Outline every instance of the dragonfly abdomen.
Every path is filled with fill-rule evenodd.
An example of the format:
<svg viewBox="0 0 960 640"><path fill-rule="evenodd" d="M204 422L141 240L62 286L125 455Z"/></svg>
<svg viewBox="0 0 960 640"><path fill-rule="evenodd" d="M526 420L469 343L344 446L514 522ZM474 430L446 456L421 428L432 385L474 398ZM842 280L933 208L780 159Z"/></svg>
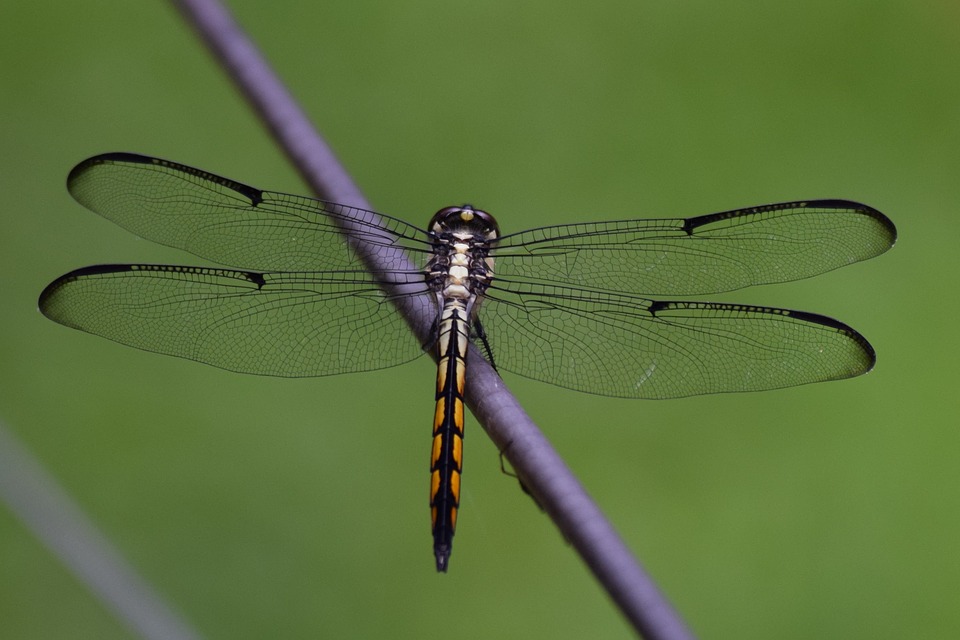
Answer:
<svg viewBox="0 0 960 640"><path fill-rule="evenodd" d="M469 328L466 301L454 298L446 300L440 319L437 342L439 355L431 464L430 503L437 571L446 572L456 526L459 503L464 427L464 385L466 369L465 356L468 342Z"/></svg>

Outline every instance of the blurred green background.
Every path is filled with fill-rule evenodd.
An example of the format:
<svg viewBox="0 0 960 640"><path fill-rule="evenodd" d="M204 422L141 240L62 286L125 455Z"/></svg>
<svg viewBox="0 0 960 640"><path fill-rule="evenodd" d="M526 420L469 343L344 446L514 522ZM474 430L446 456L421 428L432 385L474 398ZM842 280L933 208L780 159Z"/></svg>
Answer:
<svg viewBox="0 0 960 640"><path fill-rule="evenodd" d="M507 381L696 632L706 638L960 637L960 419L957 316L960 224L960 6L955 1L613 2L567 7L554 2L234 1L232 7L378 209L418 223L442 205L470 201L495 213L506 231L565 221L688 215L789 199L844 197L872 204L897 222L901 243L888 255L807 281L738 292L724 299L824 312L850 323L870 339L880 355L876 371L860 379L764 393L649 402L595 398L506 375ZM73 203L63 185L72 164L99 152L127 150L167 157L265 188L305 193L295 173L179 17L167 4L96 0L82 3L3 3L0 13L0 189L4 195L0 239L0 416L83 506L128 558L197 628L210 638L383 637L403 638L630 637L630 630L549 521L500 469L496 451L474 421L468 427L463 509L449 575L434 573L426 500L433 372L429 359L378 373L303 380L256 379L130 349L50 323L35 310L43 285L72 268L100 262L197 262L196 258L135 238ZM4 508L0 508L0 638L122 638L130 635Z"/></svg>

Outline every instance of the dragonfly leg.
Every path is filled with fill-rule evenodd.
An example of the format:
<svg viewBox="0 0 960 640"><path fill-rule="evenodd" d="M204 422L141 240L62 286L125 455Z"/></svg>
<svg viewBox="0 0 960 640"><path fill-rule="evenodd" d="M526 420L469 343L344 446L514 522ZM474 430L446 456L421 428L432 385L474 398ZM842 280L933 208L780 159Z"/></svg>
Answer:
<svg viewBox="0 0 960 640"><path fill-rule="evenodd" d="M499 374L493 353L487 338L486 333L479 319L480 318L474 318L474 336L481 341L486 358L496 372Z"/></svg>
<svg viewBox="0 0 960 640"><path fill-rule="evenodd" d="M537 499L528 488L518 474L511 469L508 469L505 464L505 457L506 449L499 453L500 464L501 472L505 475L517 479L519 485L522 491L530 497L541 511L545 511ZM509 449L510 445L506 447Z"/></svg>

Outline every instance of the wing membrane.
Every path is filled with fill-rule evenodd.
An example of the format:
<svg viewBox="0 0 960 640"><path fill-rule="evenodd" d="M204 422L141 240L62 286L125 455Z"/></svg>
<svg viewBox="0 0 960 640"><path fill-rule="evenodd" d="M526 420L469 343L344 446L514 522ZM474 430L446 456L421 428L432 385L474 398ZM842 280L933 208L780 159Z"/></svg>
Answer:
<svg viewBox="0 0 960 640"><path fill-rule="evenodd" d="M422 354L421 348L393 306L365 271L294 274L290 273L260 273L209 268L162 265L106 265L75 270L51 283L40 296L40 310L53 321L138 348L194 360L237 372L287 377L320 376L377 369L407 362ZM409 303L429 305L432 299L412 296ZM411 274L411 284L422 278L419 274Z"/></svg>
<svg viewBox="0 0 960 640"><path fill-rule="evenodd" d="M498 368L527 377L584 392L627 398L671 398L710 393L756 391L857 376L871 369L876 358L872 347L859 333L842 323L820 315L774 308L707 302L664 301L534 284L493 283L480 313Z"/></svg>
<svg viewBox="0 0 960 640"><path fill-rule="evenodd" d="M146 239L184 250L220 264L260 271L317 271L362 268L339 231L341 224L349 229L348 235L354 240L378 246L386 256L400 247L421 255L427 248L423 232L403 221L367 211L305 197L260 190L201 170L156 158L124 153L113 153L89 158L75 167L68 178L68 188L72 196L85 207ZM399 254L395 259L398 267L402 264Z"/></svg>
<svg viewBox="0 0 960 640"><path fill-rule="evenodd" d="M551 226L504 236L496 247L496 275L511 279L622 291L633 294L678 296L712 294L754 285L790 281L805 278L879 255L894 245L897 230L887 217L869 206L845 200L814 200L767 205L684 219L649 219Z"/></svg>
<svg viewBox="0 0 960 640"><path fill-rule="evenodd" d="M496 269L479 314L499 368L579 391L630 398L667 398L709 393L762 390L854 376L868 371L876 360L870 344L851 327L824 316L775 308L704 302L660 301L641 296L688 296L805 278L878 255L893 246L897 232L888 218L873 208L847 200L814 200L767 205L684 219L634 220L553 226L502 236L491 250ZM364 271L343 237L372 246L397 269L379 276L418 315L438 313L422 271L408 271L401 250L411 252L421 268L431 249L427 233L398 219L305 197L264 191L184 165L134 154L109 154L85 160L71 172L67 187L79 203L142 237L244 270L158 265L110 265L80 269L55 280L40 296L41 311L55 321L143 349L196 360L239 372L290 377L327 375L393 366L417 357L422 350L374 278Z"/></svg>

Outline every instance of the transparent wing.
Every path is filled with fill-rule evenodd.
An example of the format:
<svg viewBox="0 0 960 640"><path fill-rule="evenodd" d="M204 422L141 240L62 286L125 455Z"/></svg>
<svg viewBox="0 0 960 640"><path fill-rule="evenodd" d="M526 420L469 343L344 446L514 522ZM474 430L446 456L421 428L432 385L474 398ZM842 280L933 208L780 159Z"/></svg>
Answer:
<svg viewBox="0 0 960 640"><path fill-rule="evenodd" d="M399 248L414 253L413 259L422 263L429 248L424 232L400 220L367 211L305 197L260 190L201 170L156 158L124 153L111 153L87 159L73 169L68 178L68 190L81 205L144 238L183 250L220 264L260 271L318 271L362 268L339 231L342 224L351 239L381 247L385 255Z"/></svg>
<svg viewBox="0 0 960 640"><path fill-rule="evenodd" d="M319 376L378 369L410 361L422 353L420 346L396 310L365 271L306 273L259 273L209 268L162 265L106 265L86 268L66 274L49 285L40 296L40 311L56 322L138 348L194 360L238 372L286 377ZM411 296L409 303L434 306L430 298ZM422 283L422 275L416 272L409 277L410 284Z"/></svg>
<svg viewBox="0 0 960 640"><path fill-rule="evenodd" d="M860 334L841 322L816 314L765 307L703 302L665 301L535 284L494 281L479 312L498 368L574 390L609 396L632 398L671 398L710 393L756 391L851 377L870 371L875 360L874 350Z"/></svg>
<svg viewBox="0 0 960 640"><path fill-rule="evenodd" d="M761 390L853 376L871 369L875 355L866 340L850 327L824 316L788 310L721 303L656 301L638 294L678 296L710 293L807 277L878 255L894 244L897 230L883 214L864 205L838 199L767 205L686 219L625 221L554 226L504 236L494 245L495 275L479 313L499 368L576 390L612 396L662 398L721 392ZM362 270L339 232L344 226L350 239L380 248L384 257L406 249L421 266L430 252L427 233L400 220L309 198L263 191L184 165L132 154L110 154L85 160L70 173L68 189L81 204L141 236L222 263L253 271L153 265L118 265L84 268L57 279L41 294L41 311L58 322L144 349L180 356L242 372L283 376L314 376L375 369L402 363L419 355L421 349L372 277ZM396 270L389 275L425 313L437 313L421 272Z"/></svg>
<svg viewBox="0 0 960 640"><path fill-rule="evenodd" d="M753 285L798 280L879 255L894 245L897 229L885 215L866 205L844 200L813 200L766 205L684 219L649 219L551 226L504 236L494 249L496 275L507 279L585 287L635 294L681 296L717 293Z"/></svg>

